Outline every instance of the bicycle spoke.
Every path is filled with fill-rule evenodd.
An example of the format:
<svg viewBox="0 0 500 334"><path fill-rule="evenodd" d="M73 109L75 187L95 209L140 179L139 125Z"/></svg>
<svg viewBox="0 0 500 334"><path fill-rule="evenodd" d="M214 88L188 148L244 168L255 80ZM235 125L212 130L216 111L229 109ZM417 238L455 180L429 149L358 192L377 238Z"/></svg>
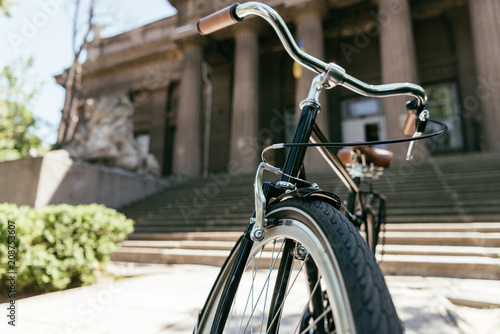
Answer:
<svg viewBox="0 0 500 334"><path fill-rule="evenodd" d="M303 334L306 333L318 322L323 318L327 315L326 314L332 310L332 307L330 306L329 305L321 315L316 319L305 329L299 334Z"/></svg>
<svg viewBox="0 0 500 334"><path fill-rule="evenodd" d="M262 246L257 262L256 259L256 254L252 256L251 265L251 282L246 299L242 314L238 314L236 308L236 295L233 301L232 310L226 329L227 334L234 321L234 329L235 333L245 333L250 325L250 333L254 334L254 315L261 302L263 297L263 310L260 323L260 333L268 333L268 329L265 331L261 330L264 328L265 312L269 295L269 288L271 284L271 276L274 270L275 266L283 251L286 239L283 239L278 250L277 240L274 240L272 248L270 268L257 296L256 294L257 274L260 267L264 250L264 246ZM290 294L303 270L306 263L310 256L308 253L297 271L290 285L287 290L283 300L279 306L278 311L270 323L272 325L278 320L278 316L283 310L285 302ZM312 298L317 289L320 285L321 275L315 284L311 294L306 302L306 306L299 317L299 322L293 333L297 333L300 326L300 322L303 317ZM243 324L250 302L251 304L251 312L243 329ZM324 317L325 313L324 311L312 324L313 326ZM238 322L238 317L242 318Z"/></svg>
<svg viewBox="0 0 500 334"><path fill-rule="evenodd" d="M301 322L300 322L303 318L308 308L314 294L320 283L321 277L320 275L312 291L311 292L308 300L299 319L300 319L299 323L298 323L296 328L294 331L294 333L296 333L300 327Z"/></svg>
<svg viewBox="0 0 500 334"><path fill-rule="evenodd" d="M278 311L274 317L272 321L268 327L272 327L277 318L277 317L280 313L289 294L302 270L309 256L310 255L307 255L300 267L299 271L295 277L283 300L278 309ZM266 332L266 334L268 334L269 328Z"/></svg>
<svg viewBox="0 0 500 334"><path fill-rule="evenodd" d="M280 254L285 242L283 241L278 252L278 254L276 254L276 259L274 259L274 254L276 241L275 239L273 246L273 252L271 258L272 264L269 271L268 275L264 284L266 285L266 292L264 300L264 306L263 310L265 310L265 308L267 301L268 293L269 289L270 277L271 274L275 264ZM265 312L262 312L261 323L260 329L261 327L260 333L262 333L263 324L264 320ZM254 312L257 306L258 302L258 300L253 311ZM262 289L261 293L261 295L263 291ZM260 295L259 298L260 300Z"/></svg>
<svg viewBox="0 0 500 334"><path fill-rule="evenodd" d="M260 333L268 334L271 327L275 326L277 322L282 323L281 316L285 316L289 311L284 311L284 305L297 292L291 293L292 289L297 290L295 287L300 282L299 277L304 270L306 263L310 258L310 254L307 254L298 267L294 260L295 274L288 287L282 301L277 309L276 313L265 330L263 330L266 318L266 309L269 296L269 291L271 284L271 280L276 264L283 254L283 250L287 239L273 240L271 253L269 269L263 282L258 273L262 265L263 257L265 246L260 247L260 254L254 253L248 263L248 269L247 273L250 285L245 295L237 292L232 302L232 307L226 327L225 333L246 333L250 325L249 333L253 334L255 328L254 315L262 309L262 313L260 321ZM321 287L322 276L320 275L314 285L309 295L303 299L305 306L301 312L297 319L297 324L291 333L306 333L313 328L333 309L329 305L316 319L312 319L308 316L309 321L305 330L300 331L301 324L311 302L313 297ZM246 296L241 302L245 302L244 304L237 301L237 295ZM248 310L250 312L248 320L245 318ZM293 320L297 315L294 311ZM238 314L238 309L244 312ZM281 245L276 244L281 241Z"/></svg>
<svg viewBox="0 0 500 334"><path fill-rule="evenodd" d="M274 240L273 245L273 250L271 256L271 265L266 279L264 283L264 287L261 290L258 297L254 307L253 307L251 315L250 313L250 318L246 324L245 328L242 333L246 332L247 329L251 321L253 321L253 316L260 300L265 289L267 291L266 292L264 300L264 310L267 300L270 277L271 275L278 258L281 253L284 243L283 241L277 253L275 259L274 255L276 251L276 240ZM262 317L261 330L264 319L264 317L265 313L263 311ZM263 249L260 251L263 252Z"/></svg>
<svg viewBox="0 0 500 334"><path fill-rule="evenodd" d="M243 324L244 319L250 298L252 298L252 309L253 307L253 296L254 286L256 275L256 269L257 271L260 264L261 257L262 258L263 249L262 247L257 265L257 267L255 270L255 256L252 257L252 281L247 299L243 313L238 333L240 332ZM253 317L250 318L253 319Z"/></svg>
<svg viewBox="0 0 500 334"><path fill-rule="evenodd" d="M251 294L252 302L252 310L254 306L254 291L253 286L255 279L257 271L254 272L254 266L252 263L253 269L252 267L253 278ZM251 319L251 334L253 334L253 316ZM259 258L259 262L257 266L257 270L260 263L260 260L263 252L263 248L262 246L261 254ZM242 321L243 323L243 319L242 317ZM241 325L240 328L241 330Z"/></svg>

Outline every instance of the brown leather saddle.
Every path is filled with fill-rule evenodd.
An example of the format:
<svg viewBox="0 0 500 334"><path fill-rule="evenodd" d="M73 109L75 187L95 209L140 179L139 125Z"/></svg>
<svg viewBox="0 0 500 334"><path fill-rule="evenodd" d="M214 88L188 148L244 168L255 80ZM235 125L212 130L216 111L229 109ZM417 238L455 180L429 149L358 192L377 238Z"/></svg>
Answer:
<svg viewBox="0 0 500 334"><path fill-rule="evenodd" d="M354 147L344 147L338 151L337 155L343 164L345 164L350 161L353 157L354 153L354 149L359 149L365 156L368 162L372 162L375 166L385 168L390 166L394 159L394 153L390 151L382 149L365 146L358 146Z"/></svg>

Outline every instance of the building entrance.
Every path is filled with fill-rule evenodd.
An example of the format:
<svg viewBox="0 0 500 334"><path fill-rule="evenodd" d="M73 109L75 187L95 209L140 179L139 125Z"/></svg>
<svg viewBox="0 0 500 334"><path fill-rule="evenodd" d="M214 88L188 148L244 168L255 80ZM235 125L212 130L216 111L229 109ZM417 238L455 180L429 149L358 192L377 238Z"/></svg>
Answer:
<svg viewBox="0 0 500 334"><path fill-rule="evenodd" d="M341 103L342 117L342 140L345 142L386 140L386 124L381 105L380 100L359 98L346 100Z"/></svg>

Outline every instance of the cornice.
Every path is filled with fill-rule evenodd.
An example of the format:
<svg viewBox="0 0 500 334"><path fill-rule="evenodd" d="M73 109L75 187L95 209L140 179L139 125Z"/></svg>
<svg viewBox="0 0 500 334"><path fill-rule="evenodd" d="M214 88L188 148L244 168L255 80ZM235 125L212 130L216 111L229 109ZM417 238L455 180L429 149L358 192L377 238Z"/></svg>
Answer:
<svg viewBox="0 0 500 334"><path fill-rule="evenodd" d="M92 61L88 61L83 64L83 71L84 75L91 75L101 71L122 67L133 63L146 61L158 58L165 59L176 59L181 57L181 52L178 47L178 45L169 38L164 40L160 40L153 43L145 44L128 49L123 52L113 53L96 59Z"/></svg>

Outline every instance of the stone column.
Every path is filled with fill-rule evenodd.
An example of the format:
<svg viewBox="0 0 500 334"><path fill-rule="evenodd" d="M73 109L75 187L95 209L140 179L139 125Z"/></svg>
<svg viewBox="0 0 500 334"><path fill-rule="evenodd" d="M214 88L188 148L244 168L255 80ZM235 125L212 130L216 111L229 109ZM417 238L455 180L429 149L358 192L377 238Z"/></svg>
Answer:
<svg viewBox="0 0 500 334"><path fill-rule="evenodd" d="M174 144L173 172L176 174L181 174L189 176L195 176L200 175L201 171L202 141L202 57L202 47L194 41L190 41L185 44L183 48L183 72L181 81L179 101L179 107L177 115L177 125Z"/></svg>
<svg viewBox="0 0 500 334"><path fill-rule="evenodd" d="M166 112L167 90L165 86L152 90L148 95L150 102L149 106L152 120L150 124L150 147L149 151L155 156L159 164L162 168L166 162L165 159L165 150L166 122Z"/></svg>
<svg viewBox="0 0 500 334"><path fill-rule="evenodd" d="M380 29L381 69L383 83L389 83L404 82L417 83L418 79L411 16L409 4L408 0L379 0L378 14ZM401 138L403 136L400 122L400 118L406 114L405 102L412 98L406 97L393 97L384 99L385 114L387 127L387 139ZM409 144L398 144L391 145L389 149L393 151L398 155L403 155ZM417 145L419 148L423 145Z"/></svg>
<svg viewBox="0 0 500 334"><path fill-rule="evenodd" d="M259 145L257 136L258 130L259 98L258 100L258 64L259 50L257 29L253 26L242 23L235 33L235 55L232 112L231 135L230 159L233 163L237 163L242 173L254 173L259 161Z"/></svg>
<svg viewBox="0 0 500 334"><path fill-rule="evenodd" d="M460 94L460 110L462 125L464 132L464 149L467 151L477 151L479 142L477 130L478 128L477 124L480 114L480 106L476 98L474 98L477 85L476 77L477 73L475 63L475 59L472 34L470 25L469 12L467 7L459 7L447 12L447 17L451 24L453 35L457 65L458 83Z"/></svg>
<svg viewBox="0 0 500 334"><path fill-rule="evenodd" d="M322 19L323 15L326 11L325 7L315 2L311 2L301 7L296 9L295 23L296 25L296 40L298 44L303 43L304 51L313 56L326 62L324 54ZM301 112L299 105L307 96L313 79L317 74L303 67L302 72L300 77L296 79L296 83L295 100L297 120ZM324 134L329 138L328 108L326 101L326 97L327 91L323 91L320 97L321 110L316 119L316 122L319 126ZM324 168L328 168L322 157L316 149L310 148L306 151L305 165L307 170L316 170Z"/></svg>
<svg viewBox="0 0 500 334"><path fill-rule="evenodd" d="M484 135L484 142L486 149L496 151L500 150L500 55L500 2L497 0L469 0L472 31L477 72L477 80L478 84L475 90L475 96L480 102L482 109L482 128Z"/></svg>

